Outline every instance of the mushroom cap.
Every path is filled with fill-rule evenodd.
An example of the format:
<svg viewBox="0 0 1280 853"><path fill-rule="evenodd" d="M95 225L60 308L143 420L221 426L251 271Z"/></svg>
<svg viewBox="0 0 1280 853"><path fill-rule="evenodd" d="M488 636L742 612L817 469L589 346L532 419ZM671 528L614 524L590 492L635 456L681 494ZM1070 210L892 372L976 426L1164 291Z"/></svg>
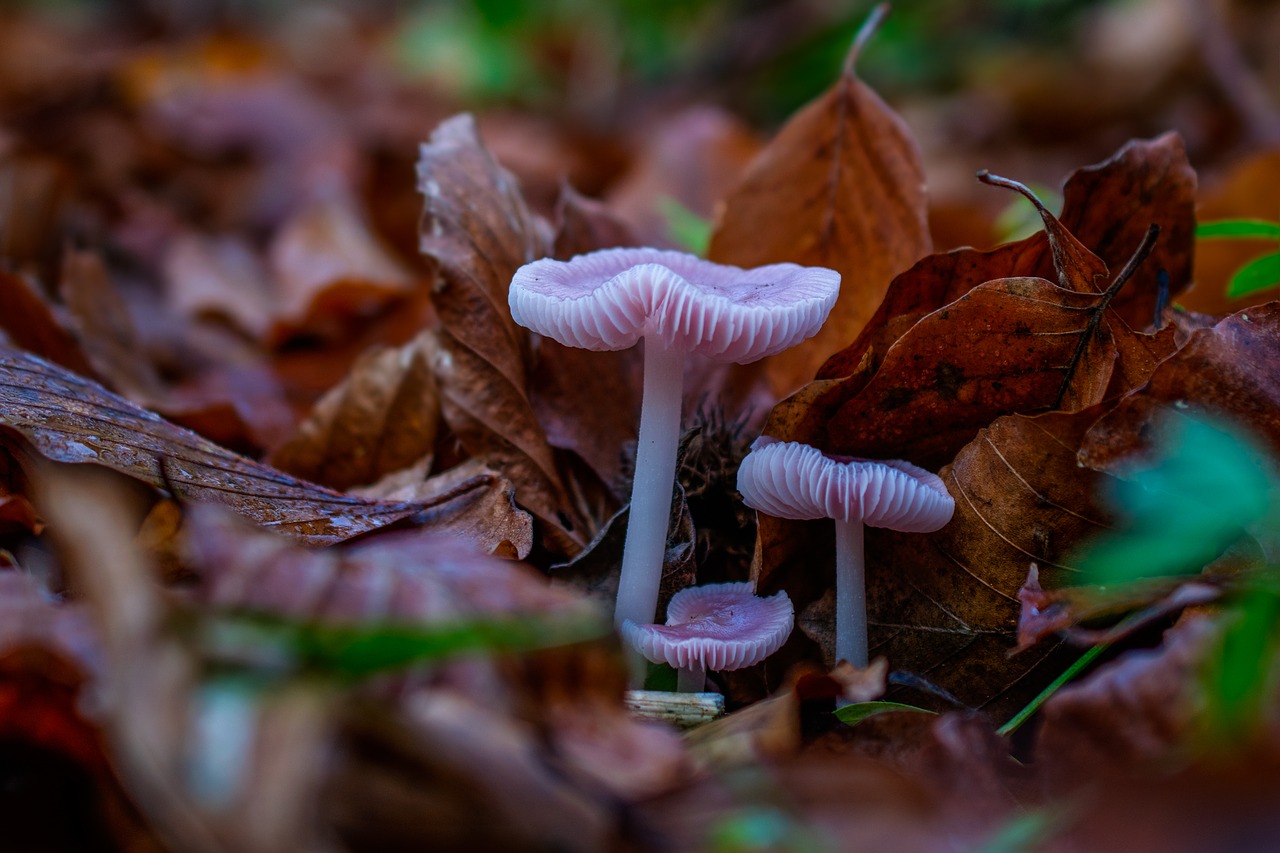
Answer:
<svg viewBox="0 0 1280 853"><path fill-rule="evenodd" d="M779 649L790 634L794 620L794 607L784 591L763 599L755 595L752 582L690 586L673 596L668 606L668 616L666 625L646 624L642 626L628 619L622 626L623 637L651 662L686 668L699 664L708 671L727 671L753 665Z"/></svg>
<svg viewBox="0 0 1280 853"><path fill-rule="evenodd" d="M614 248L579 255L568 261L541 259L521 267L514 275L509 292L509 305L515 322L568 346L596 350L625 350L647 334L657 336L669 347L724 362L749 362L785 350L818 332L838 297L840 274L830 269L785 263L747 269L713 263L685 253L647 248Z"/></svg>
<svg viewBox="0 0 1280 853"><path fill-rule="evenodd" d="M797 519L831 518L847 522L861 519L865 525L907 532L932 532L946 525L954 513L954 502L939 476L902 460L877 461L829 455L807 444L759 438L739 468L737 485L745 503L758 511L780 518Z"/></svg>

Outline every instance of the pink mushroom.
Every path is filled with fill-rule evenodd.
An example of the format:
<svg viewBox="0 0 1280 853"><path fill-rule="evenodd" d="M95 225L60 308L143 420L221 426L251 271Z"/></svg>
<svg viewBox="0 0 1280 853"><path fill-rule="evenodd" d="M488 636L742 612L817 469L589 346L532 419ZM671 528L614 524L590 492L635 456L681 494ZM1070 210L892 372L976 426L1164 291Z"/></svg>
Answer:
<svg viewBox="0 0 1280 853"><path fill-rule="evenodd" d="M933 532L951 520L955 505L940 477L903 460L875 461L826 454L806 444L759 438L739 468L738 489L747 505L766 514L789 519L833 518L836 525L836 661L844 659L861 668L869 664L865 594L864 525L908 532Z"/></svg>
<svg viewBox="0 0 1280 853"><path fill-rule="evenodd" d="M683 253L645 248L603 250L575 257L567 263L545 258L518 269L508 291L510 308L515 322L566 345L594 350L619 350L645 340L644 384L634 480L615 617L618 627L630 620L640 625L654 621L671 503L680 420L685 355L696 354L716 361L747 363L784 350L817 333L838 296L840 276L833 270L782 263L749 270L711 263Z"/></svg>
<svg viewBox="0 0 1280 853"><path fill-rule="evenodd" d="M650 662L668 664L678 670L678 690L682 692L698 691L703 688L707 671L730 671L758 663L781 647L793 629L794 613L791 602L783 591L764 599L755 595L753 583L743 582L689 587L675 594L668 605L668 616L666 625L640 624L627 620L622 627L623 637Z"/></svg>

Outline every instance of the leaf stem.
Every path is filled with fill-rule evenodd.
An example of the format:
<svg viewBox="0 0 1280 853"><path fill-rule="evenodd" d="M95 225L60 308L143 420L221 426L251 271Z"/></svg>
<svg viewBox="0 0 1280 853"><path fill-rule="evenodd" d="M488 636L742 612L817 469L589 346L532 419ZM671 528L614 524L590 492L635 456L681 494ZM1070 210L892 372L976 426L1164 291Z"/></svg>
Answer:
<svg viewBox="0 0 1280 853"><path fill-rule="evenodd" d="M890 10L890 4L884 1L873 8L857 32L845 59L842 72L843 76L850 77L854 76L854 70L862 49L879 28Z"/></svg>

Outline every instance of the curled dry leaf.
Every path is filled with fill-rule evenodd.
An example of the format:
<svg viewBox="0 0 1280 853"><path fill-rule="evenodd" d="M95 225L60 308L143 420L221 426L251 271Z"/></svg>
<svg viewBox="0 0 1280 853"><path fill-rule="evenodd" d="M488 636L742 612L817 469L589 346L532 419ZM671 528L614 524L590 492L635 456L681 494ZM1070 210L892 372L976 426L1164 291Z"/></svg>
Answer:
<svg viewBox="0 0 1280 853"><path fill-rule="evenodd" d="M375 348L361 355L346 379L320 399L292 438L272 454L271 462L287 472L340 490L373 483L390 473L407 467L433 452L440 414L438 391L428 352L431 340L421 335L400 348Z"/></svg>
<svg viewBox="0 0 1280 853"><path fill-rule="evenodd" d="M546 434L536 418L528 396L530 353L529 334L513 322L506 300L511 277L518 267L548 253L547 226L530 212L513 177L498 165L479 141L472 117L461 114L442 123L420 150L418 180L425 204L420 237L422 251L438 262L441 276L432 297L441 322L433 367L439 380L444 419L469 453L508 475L517 488L517 500L540 520L545 544L558 553L575 553L581 546L581 524L566 496Z"/></svg>
<svg viewBox="0 0 1280 853"><path fill-rule="evenodd" d="M832 352L852 341L876 311L893 277L930 252L923 167L917 146L903 120L853 73L859 43L855 43L839 81L824 95L798 112L761 153L723 204L708 253L711 260L748 267L786 261L834 268L842 274L840 297L819 334L769 361L766 369L775 393L786 394L808 381Z"/></svg>
<svg viewBox="0 0 1280 853"><path fill-rule="evenodd" d="M485 466L481 460L471 459L432 477L425 477L424 465L418 465L393 473L372 486L354 490L352 494L389 501L412 502L426 507L412 518L414 525L422 529L444 532L469 541L483 552L513 559L526 559L533 547L533 520L529 513L516 505L514 487L508 479Z"/></svg>
<svg viewBox="0 0 1280 853"><path fill-rule="evenodd" d="M1114 302L1113 312L1133 329L1143 330L1155 323L1157 307L1168 303L1191 286L1195 241L1197 177L1188 160L1183 139L1174 131L1152 139L1129 141L1107 161L1075 171L1064 185L1061 221L1064 228L1113 270L1122 266L1138 249L1149 226L1158 226L1160 238L1148 261L1141 266Z"/></svg>
<svg viewBox="0 0 1280 853"><path fill-rule="evenodd" d="M1157 235L1153 228L1126 267L1103 289L1108 267L1065 229L1023 186L1003 179L986 180L1022 190L1041 209L1058 284L1036 277L995 279L973 287L956 300L920 318L895 340L878 359L865 335L849 349L859 360L854 375L812 383L775 409L765 430L772 434L821 446L832 452L874 458L906 458L931 468L945 462L982 427L1001 415L1047 409L1078 411L1125 392L1144 382L1157 363L1175 348L1172 328L1153 335L1136 333L1111 309L1114 301L1147 259ZM899 280L905 290L929 280L940 294L972 275L975 257L953 252L940 264L927 259ZM979 258L1002 266L1023 256L1020 249L1005 249ZM880 326L880 341L898 325Z"/></svg>
<svg viewBox="0 0 1280 853"><path fill-rule="evenodd" d="M297 479L271 467L237 455L128 402L91 381L21 351L0 346L0 426L21 434L41 455L59 462L96 464L113 469L154 486L171 490L181 499L218 503L257 523L318 544L337 542L403 519L429 508L430 504L374 501L346 495Z"/></svg>

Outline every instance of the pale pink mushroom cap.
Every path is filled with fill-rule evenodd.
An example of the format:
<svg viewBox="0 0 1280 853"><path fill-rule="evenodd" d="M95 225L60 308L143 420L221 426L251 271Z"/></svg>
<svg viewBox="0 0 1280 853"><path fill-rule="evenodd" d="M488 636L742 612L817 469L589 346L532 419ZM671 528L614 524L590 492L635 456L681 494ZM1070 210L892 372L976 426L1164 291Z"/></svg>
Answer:
<svg viewBox="0 0 1280 853"><path fill-rule="evenodd" d="M727 671L753 665L779 649L790 634L795 618L792 603L783 591L764 599L755 595L753 584L744 582L689 587L675 594L669 603L667 625L639 624L629 620L621 627L624 638L652 663L665 663L676 668L700 667L708 671Z"/></svg>
<svg viewBox="0 0 1280 853"><path fill-rule="evenodd" d="M568 346L594 350L625 350L646 335L657 336L668 346L723 362L747 363L787 349L817 333L838 297L840 274L830 269L785 263L747 269L713 263L684 253L646 248L615 248L580 255L567 262L542 258L516 271L509 292L509 306L516 323Z"/></svg>
<svg viewBox="0 0 1280 853"><path fill-rule="evenodd" d="M879 461L829 456L807 444L760 439L740 465L737 485L745 503L760 512L780 518L797 519L831 518L847 522L860 520L867 526L910 532L932 532L946 525L954 513L954 502L939 476L902 460Z"/></svg>

